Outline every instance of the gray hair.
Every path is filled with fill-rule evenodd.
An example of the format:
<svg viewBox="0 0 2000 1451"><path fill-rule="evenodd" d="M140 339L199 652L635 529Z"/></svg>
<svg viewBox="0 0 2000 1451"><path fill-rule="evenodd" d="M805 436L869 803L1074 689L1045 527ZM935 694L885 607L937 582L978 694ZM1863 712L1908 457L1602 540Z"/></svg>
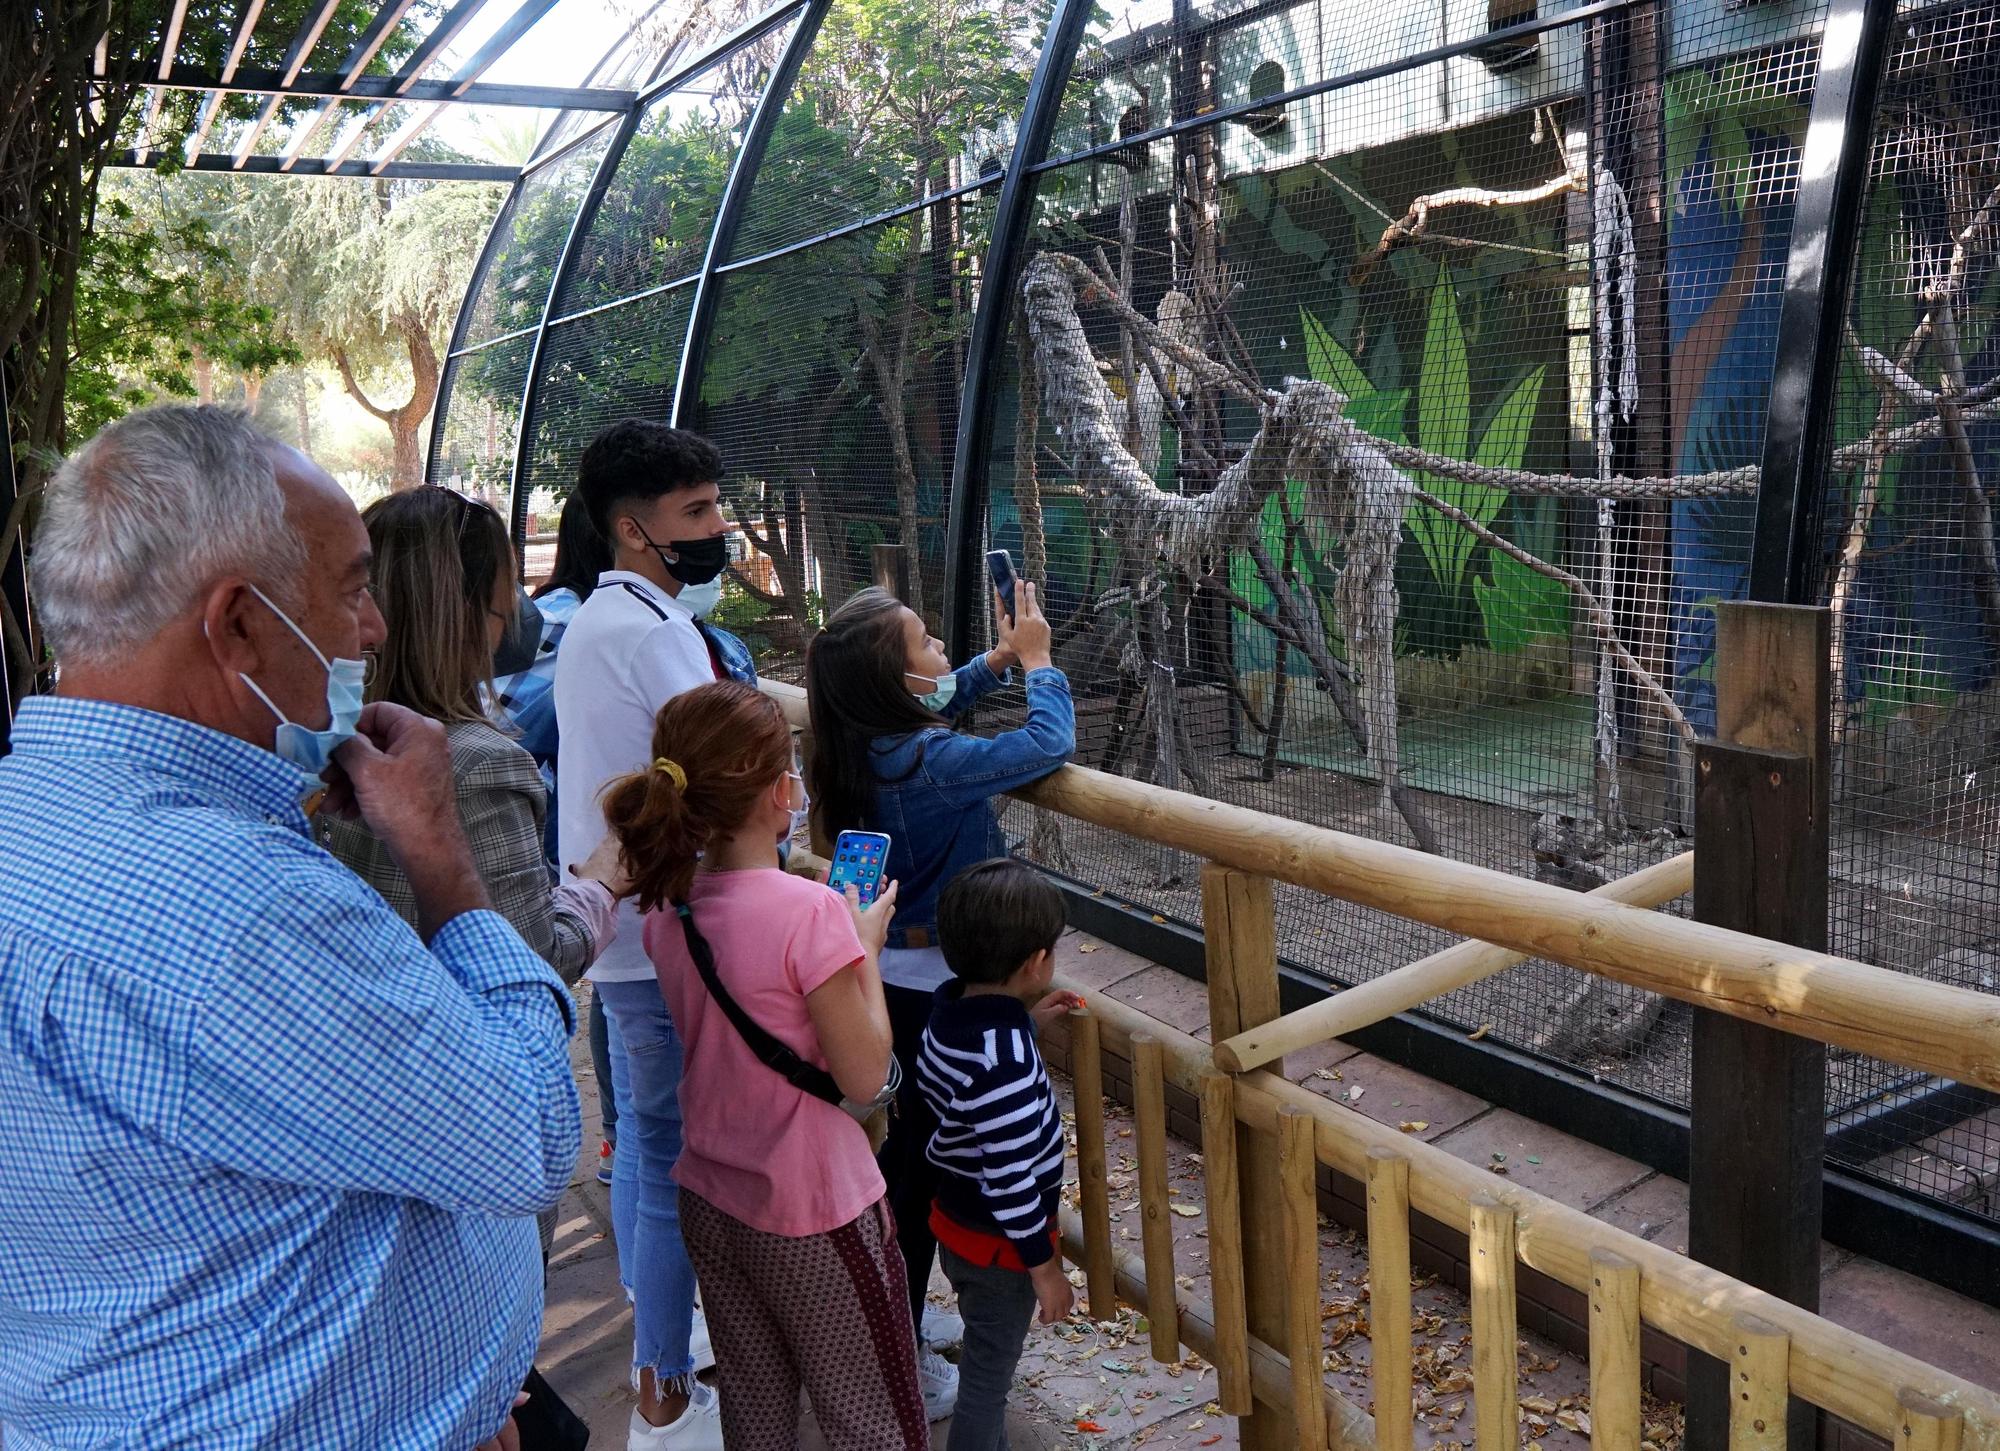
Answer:
<svg viewBox="0 0 2000 1451"><path fill-rule="evenodd" d="M59 661L100 659L144 646L218 578L239 573L285 602L296 598L307 559L306 547L286 515L286 498L276 478L270 440L236 410L210 406L160 406L132 413L101 431L66 461L47 486L31 559L33 594L43 630Z"/></svg>

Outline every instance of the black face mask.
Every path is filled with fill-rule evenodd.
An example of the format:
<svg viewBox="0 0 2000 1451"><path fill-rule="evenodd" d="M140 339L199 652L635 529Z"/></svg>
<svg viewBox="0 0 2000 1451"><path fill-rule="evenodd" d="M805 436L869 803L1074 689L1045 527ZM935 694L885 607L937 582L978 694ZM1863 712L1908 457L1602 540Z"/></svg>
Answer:
<svg viewBox="0 0 2000 1451"><path fill-rule="evenodd" d="M690 541L674 541L664 548L651 538L643 526L639 526L643 538L659 555L664 568L673 579L684 585L705 585L722 573L728 562L727 536L720 536ZM667 549L671 549L676 558L668 558Z"/></svg>
<svg viewBox="0 0 2000 1451"><path fill-rule="evenodd" d="M496 677L511 676L532 666L539 652L543 633L543 620L537 605L525 590L519 590L517 611L506 627L494 657L494 673Z"/></svg>

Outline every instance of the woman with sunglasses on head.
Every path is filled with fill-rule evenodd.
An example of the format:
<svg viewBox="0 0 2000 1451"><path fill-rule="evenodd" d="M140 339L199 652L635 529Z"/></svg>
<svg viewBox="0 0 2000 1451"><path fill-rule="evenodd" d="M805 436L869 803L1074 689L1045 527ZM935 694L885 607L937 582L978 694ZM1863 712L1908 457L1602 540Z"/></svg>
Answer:
<svg viewBox="0 0 2000 1451"><path fill-rule="evenodd" d="M897 1057L906 1070L914 1069L938 987L952 979L936 938L936 904L945 886L969 865L1009 853L991 799L1047 775L1066 763L1074 748L1074 711L1066 676L1053 666L1051 631L1031 582L1019 581L1015 618L995 593L997 647L953 671L941 645L917 614L881 588L865 588L840 605L808 647L807 682L814 743L810 767L815 823L830 844L843 829L881 832L891 837L885 876L900 882L901 898L880 962ZM940 1173L926 1156L938 1120L908 1070L881 1157L918 1332L921 1382L933 1419L949 1414L957 1399L957 1371L933 1350L965 1333L957 1317L926 1311L925 1299L936 1251L930 1215ZM986 737L955 731L951 724L968 706L1000 687L1015 664L1025 671L1027 718L1019 728Z"/></svg>
<svg viewBox="0 0 2000 1451"><path fill-rule="evenodd" d="M443 722L448 732L460 817L495 908L566 982L575 982L615 933L612 849L600 852L573 881L553 887L545 849L546 789L532 757L511 736L489 707L495 653L520 618L513 552L505 527L495 510L445 488L425 487L383 498L363 512L372 547L371 591L388 627L366 692L369 700L388 700ZM325 844L415 926L415 905L407 880L382 843L358 823L322 818L320 828Z"/></svg>

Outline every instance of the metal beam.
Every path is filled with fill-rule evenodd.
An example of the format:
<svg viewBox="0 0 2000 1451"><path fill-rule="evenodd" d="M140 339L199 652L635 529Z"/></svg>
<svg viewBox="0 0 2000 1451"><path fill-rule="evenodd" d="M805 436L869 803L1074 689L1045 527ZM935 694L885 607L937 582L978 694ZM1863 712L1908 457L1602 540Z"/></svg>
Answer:
<svg viewBox="0 0 2000 1451"><path fill-rule="evenodd" d="M401 98L428 67L486 4L488 0L458 0L404 62L396 74L394 94Z"/></svg>
<svg viewBox="0 0 2000 1451"><path fill-rule="evenodd" d="M172 67L184 23L188 0L174 0L173 8L169 15L163 39L158 74L159 78L165 79ZM108 58L108 31L107 36L100 41L97 68L100 73L105 70Z"/></svg>
<svg viewBox="0 0 2000 1451"><path fill-rule="evenodd" d="M530 448L539 409L540 391L536 386L556 305L574 265L583 238L587 236L614 175L645 113L636 102L613 135L573 218L554 269L525 370L514 458L509 481L509 537L518 543L524 539L529 492L524 486Z"/></svg>
<svg viewBox="0 0 2000 1451"><path fill-rule="evenodd" d="M1800 164L1765 430L1748 584L1750 600L1810 605L1817 595L1820 554L1815 535L1828 478L1841 348L1870 159L1873 122L1896 0L1832 0L1822 31L1820 63Z"/></svg>
<svg viewBox="0 0 2000 1451"><path fill-rule="evenodd" d="M196 123L184 145L184 158L190 162L201 153L201 147L229 91L227 86L236 73L263 10L265 0L244 0L232 41L220 74L220 86L205 98L198 112Z"/></svg>
<svg viewBox="0 0 2000 1451"><path fill-rule="evenodd" d="M455 98L460 96L511 49L555 4L557 0L524 0L476 53L448 81ZM442 115L445 107L440 103L417 113L404 124L372 161L371 167L377 174Z"/></svg>
<svg viewBox="0 0 2000 1451"><path fill-rule="evenodd" d="M996 398L1013 311L1014 291L1027 249L1027 232L1037 188L1036 167L1047 154L1078 46L1093 9L1092 0L1057 0L1031 79L1014 148L996 205L986 265L967 349L948 511L944 607L947 648L954 660L969 657L976 603L983 594L979 556L986 505Z"/></svg>
<svg viewBox="0 0 2000 1451"><path fill-rule="evenodd" d="M501 59L556 4L558 0L521 0L517 7L494 33L461 67L451 82L455 96Z"/></svg>
<svg viewBox="0 0 2000 1451"><path fill-rule="evenodd" d="M638 102L643 107L659 96L675 89L731 52L755 41L792 19L803 6L805 0L788 0L769 9L708 46L698 55L646 84L639 92Z"/></svg>
<svg viewBox="0 0 2000 1451"><path fill-rule="evenodd" d="M1038 163L1038 170L1081 163L1199 129L1207 128L1301 100L1408 73L1418 68L1482 51L1495 44L1522 39L1628 9L1639 0L1592 0L1573 9L1521 22L1425 50L1267 96L1189 116L1135 136L1115 138L1100 145Z"/></svg>
<svg viewBox="0 0 2000 1451"><path fill-rule="evenodd" d="M284 62L280 69L283 83L288 86L294 83L341 0L319 0L318 8L308 15L288 47ZM251 155L281 103L281 96L268 96L260 108L258 115L237 148L238 164Z"/></svg>
<svg viewBox="0 0 2000 1451"><path fill-rule="evenodd" d="M567 109L622 113L632 102L636 93L630 89L604 89L480 82L466 87L452 80L415 81L399 92L394 76L358 76L349 87L340 73L303 72L289 85L277 69L244 67L226 81L215 72L178 64L169 77L157 83L171 89L203 91L225 88L235 93L355 101L399 100L409 102L459 101L469 104L537 109Z"/></svg>
<svg viewBox="0 0 2000 1451"><path fill-rule="evenodd" d="M368 26L358 38L343 61L341 69L344 79L341 89L346 90L355 84L413 4L415 0L386 0Z"/></svg>
<svg viewBox="0 0 2000 1451"><path fill-rule="evenodd" d="M732 250L755 178L778 120L806 56L829 9L832 0L810 0L773 72L748 126L721 198L692 304L669 422L676 426L689 426L697 412L701 375L705 369L708 339L719 296L716 280L718 268Z"/></svg>
<svg viewBox="0 0 2000 1451"><path fill-rule="evenodd" d="M201 172L238 172L248 175L337 176L363 178L378 175L386 178L500 182L513 182L520 177L519 169L512 166L475 163L404 161L393 162L378 173L370 170L370 163L355 160L336 164L329 158L300 159L287 169L281 156L253 156L240 163L231 153L203 153L185 162L185 170ZM143 152L129 150L107 159L107 165L124 168L147 166Z"/></svg>

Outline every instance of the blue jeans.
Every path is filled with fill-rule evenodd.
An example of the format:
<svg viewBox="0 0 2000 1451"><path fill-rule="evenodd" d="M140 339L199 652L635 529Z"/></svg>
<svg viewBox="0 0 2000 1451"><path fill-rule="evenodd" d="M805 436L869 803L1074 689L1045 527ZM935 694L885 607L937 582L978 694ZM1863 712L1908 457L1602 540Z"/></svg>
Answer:
<svg viewBox="0 0 2000 1451"><path fill-rule="evenodd" d="M612 1216L621 1280L634 1306L634 1369L651 1368L662 1385L691 1375L690 1339L696 1279L681 1236L678 1189L671 1176L681 1150L682 1124L678 1096L683 1050L656 980L595 983L608 1015L612 1089L618 1112L619 1136L612 1183Z"/></svg>
<svg viewBox="0 0 2000 1451"><path fill-rule="evenodd" d="M938 1251L946 1276L956 1292L965 1330L959 1366L959 1391L946 1451L1007 1451L1006 1402L1038 1302L1030 1276L1023 1271L973 1264L945 1246Z"/></svg>

